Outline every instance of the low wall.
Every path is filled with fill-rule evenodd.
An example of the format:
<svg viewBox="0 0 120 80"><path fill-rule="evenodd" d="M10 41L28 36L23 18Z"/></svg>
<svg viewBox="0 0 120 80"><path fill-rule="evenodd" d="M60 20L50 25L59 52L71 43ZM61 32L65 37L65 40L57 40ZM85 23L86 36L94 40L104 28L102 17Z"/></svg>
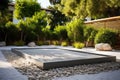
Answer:
<svg viewBox="0 0 120 80"><path fill-rule="evenodd" d="M86 21L85 24L88 25L92 26L96 28L109 28L113 29L118 30L120 31L120 16L115 16L117 17L113 17L100 19L90 21Z"/></svg>
<svg viewBox="0 0 120 80"><path fill-rule="evenodd" d="M120 16L115 16L117 17L113 17L100 19L89 21L83 22L87 25L92 26L95 28L99 28L97 29L102 28L108 28L119 31L118 37L117 38L117 42L115 48L115 49L119 49L120 51Z"/></svg>

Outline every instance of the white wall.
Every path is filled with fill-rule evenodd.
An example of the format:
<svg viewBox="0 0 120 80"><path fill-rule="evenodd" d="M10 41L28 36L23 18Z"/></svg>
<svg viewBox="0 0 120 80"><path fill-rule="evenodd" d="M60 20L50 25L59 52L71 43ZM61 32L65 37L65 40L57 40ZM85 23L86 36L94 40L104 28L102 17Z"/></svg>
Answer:
<svg viewBox="0 0 120 80"><path fill-rule="evenodd" d="M14 18L13 19L13 23L16 24L20 21Z"/></svg>

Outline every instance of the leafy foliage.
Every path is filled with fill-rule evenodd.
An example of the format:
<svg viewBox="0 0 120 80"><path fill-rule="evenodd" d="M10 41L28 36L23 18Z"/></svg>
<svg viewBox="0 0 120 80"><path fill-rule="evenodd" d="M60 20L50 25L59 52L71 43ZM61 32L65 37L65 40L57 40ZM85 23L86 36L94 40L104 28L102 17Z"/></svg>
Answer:
<svg viewBox="0 0 120 80"><path fill-rule="evenodd" d="M38 41L35 43L39 46L43 45L45 43L42 41Z"/></svg>
<svg viewBox="0 0 120 80"><path fill-rule="evenodd" d="M84 33L83 29L83 25L84 26L82 21L77 19L73 21L71 21L71 22L67 24L67 32L68 36L71 40L76 42L77 41L83 42L84 40L84 36L83 31Z"/></svg>
<svg viewBox="0 0 120 80"><path fill-rule="evenodd" d="M46 26L46 27L42 29L43 34L44 36L43 35L44 40L51 40L52 32L50 29L50 26Z"/></svg>
<svg viewBox="0 0 120 80"><path fill-rule="evenodd" d="M48 22L51 27L51 30L54 30L55 27L59 25L64 25L68 20L69 22L69 18L67 17L63 14L62 15L62 11L61 13L55 5L54 7L50 7L48 8L52 10L51 11L48 18Z"/></svg>
<svg viewBox="0 0 120 80"><path fill-rule="evenodd" d="M84 29L84 40L87 41L94 41L95 36L97 32L97 30L92 27L88 26L87 25Z"/></svg>
<svg viewBox="0 0 120 80"><path fill-rule="evenodd" d="M73 47L80 49L84 47L85 46L84 43L76 42L74 42L73 45Z"/></svg>
<svg viewBox="0 0 120 80"><path fill-rule="evenodd" d="M25 44L25 42L23 41L15 41L14 44L16 46L24 46Z"/></svg>
<svg viewBox="0 0 120 80"><path fill-rule="evenodd" d="M35 40L39 45L44 44L41 42L45 41L47 45L48 44L52 43L51 41L56 45L60 44L59 40L60 41L69 40L73 42L79 42L74 44L78 48L80 48L84 46L83 42L88 41L94 41L95 39L95 43L104 42L110 43L110 44L114 45L115 43L115 36L116 36L115 32L108 30L99 31L98 35L96 30L94 28L88 27L85 28L82 21L79 19L83 19L82 20L86 17L98 18L103 17L118 15L120 14L120 1L118 0L50 0L50 2L55 6L53 7L49 7L50 11L51 9L51 14L50 12L48 16L45 11L40 11L40 6L37 2L36 0L16 0L15 11L14 11L16 19L21 19L17 25L17 26L11 22L8 22L11 16L10 14L7 14L7 4L6 2L5 5L6 7L1 7L2 5L0 1L0 9L4 8L5 8L4 11L2 11L0 10L0 39L5 38L4 40L11 41L17 41L16 44L21 44L23 43L18 41L24 41L26 42ZM69 43L63 41L61 45L65 46ZM66 22L70 20L71 17L72 19L72 21L66 24ZM97 33L97 37L96 35Z"/></svg>
<svg viewBox="0 0 120 80"><path fill-rule="evenodd" d="M64 41L61 43L61 46L68 46L68 42Z"/></svg>
<svg viewBox="0 0 120 80"><path fill-rule="evenodd" d="M61 0L61 2L59 6L59 10L61 11L66 15L71 17L75 17L83 19L88 16L94 18L99 18L103 17L116 16L120 14L120 1L118 0Z"/></svg>
<svg viewBox="0 0 120 80"><path fill-rule="evenodd" d="M36 14L31 17L33 18L26 18L26 20L20 20L18 24L17 25L19 28L21 32L21 40L26 41L24 40L28 41L35 40L37 37L38 42L40 40L40 36L42 38L44 38L44 34L42 30L42 29L46 27L47 23L46 18L46 12L45 11L41 11L41 12L34 13Z"/></svg>
<svg viewBox="0 0 120 80"><path fill-rule="evenodd" d="M90 36L92 31L93 31L93 28L91 27L87 27L89 26L85 27L84 31L84 35L85 39L84 37L85 41L87 41L89 37Z"/></svg>
<svg viewBox="0 0 120 80"><path fill-rule="evenodd" d="M8 12L10 11L6 10L1 12L0 13L0 27L6 26L4 25L12 19L12 14Z"/></svg>
<svg viewBox="0 0 120 80"><path fill-rule="evenodd" d="M84 26L84 38L85 46L89 47L94 46L94 39L97 33L97 29L94 28L90 26L86 26L85 28Z"/></svg>
<svg viewBox="0 0 120 80"><path fill-rule="evenodd" d="M8 8L8 6L9 0L0 0L0 11L3 11Z"/></svg>
<svg viewBox="0 0 120 80"><path fill-rule="evenodd" d="M101 29L97 34L95 38L95 42L96 44L99 43L109 43L110 45L114 45L116 42L116 32L113 31L108 29L103 29L105 30Z"/></svg>
<svg viewBox="0 0 120 80"><path fill-rule="evenodd" d="M20 39L21 41L25 41L25 36L27 35L25 35L27 28L25 22L22 20L20 20L17 25L18 29L19 27L20 35Z"/></svg>
<svg viewBox="0 0 120 80"><path fill-rule="evenodd" d="M10 21L11 18L12 20L12 14L10 14L8 10L8 6L9 0L0 0L0 41L6 41L7 36L7 32L6 31L5 32L6 28L5 26L8 21Z"/></svg>
<svg viewBox="0 0 120 80"><path fill-rule="evenodd" d="M44 35L44 32L43 31L45 30L46 31L47 29L46 30L45 29L43 30L43 28L45 28L47 26L47 18L46 17L47 17L47 15L45 11L37 12L32 18L35 23L35 28L34 31L37 36L38 42L40 39L40 37L42 38L47 35ZM43 30L43 31L42 30Z"/></svg>
<svg viewBox="0 0 120 80"><path fill-rule="evenodd" d="M18 29L15 24L11 23L13 22L10 22L6 23L6 27L5 25L6 29L6 40L9 41L14 41L18 38L17 33L18 35Z"/></svg>
<svg viewBox="0 0 120 80"><path fill-rule="evenodd" d="M94 42L95 37L98 31L94 29L93 30L90 35L88 39L88 41L90 41Z"/></svg>
<svg viewBox="0 0 120 80"><path fill-rule="evenodd" d="M36 27L34 20L31 18L26 18L25 23L26 30L25 28L26 32L25 30L25 37L24 37L26 42L30 42L36 39L36 35L34 31Z"/></svg>
<svg viewBox="0 0 120 80"><path fill-rule="evenodd" d="M67 31L65 26L57 26L54 30L57 35L59 38L59 40L66 40L68 38L67 35Z"/></svg>
<svg viewBox="0 0 120 80"><path fill-rule="evenodd" d="M33 16L35 12L40 11L40 7L39 2L38 4L36 0L16 0L15 10L14 13L14 17L18 19L23 19L25 17L32 17L32 14Z"/></svg>
<svg viewBox="0 0 120 80"><path fill-rule="evenodd" d="M60 45L59 41L55 40L51 42L53 43L51 44L56 45Z"/></svg>

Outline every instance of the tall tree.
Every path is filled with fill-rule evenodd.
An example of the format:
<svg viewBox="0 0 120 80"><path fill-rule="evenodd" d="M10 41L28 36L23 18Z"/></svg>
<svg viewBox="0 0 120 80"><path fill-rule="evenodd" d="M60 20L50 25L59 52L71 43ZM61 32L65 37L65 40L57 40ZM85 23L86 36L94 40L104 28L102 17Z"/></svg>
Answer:
<svg viewBox="0 0 120 80"><path fill-rule="evenodd" d="M61 13L56 6L52 7L49 7L51 10L49 18L49 22L48 22L51 27L51 30L54 30L55 27L59 25L63 25L70 19L67 17L63 14L62 15L62 11Z"/></svg>
<svg viewBox="0 0 120 80"><path fill-rule="evenodd" d="M5 24L9 21L11 21L9 20L13 17L12 16L9 12L8 7L9 0L0 0L0 41L5 41L5 36L6 34L5 29L6 31Z"/></svg>
<svg viewBox="0 0 120 80"><path fill-rule="evenodd" d="M0 11L2 11L8 8L8 6L9 0L0 0Z"/></svg>
<svg viewBox="0 0 120 80"><path fill-rule="evenodd" d="M120 1L118 0L61 0L61 2L59 6L60 7L59 9L66 15L71 17L84 18L88 16L93 18L97 18L106 17L120 15Z"/></svg>
<svg viewBox="0 0 120 80"><path fill-rule="evenodd" d="M18 19L22 19L21 18L23 19L25 17L32 17L32 15L36 12L40 11L40 4L35 0L16 0L16 2L14 14L15 14L14 17Z"/></svg>
<svg viewBox="0 0 120 80"><path fill-rule="evenodd" d="M6 15L8 10L8 6L9 0L0 0L0 17L2 17L2 18L6 16L4 15Z"/></svg>
<svg viewBox="0 0 120 80"><path fill-rule="evenodd" d="M37 13L31 18L34 20L36 26L35 27L34 31L37 36L37 40L39 41L41 39L45 37L43 31L41 30L47 26L47 17L46 19L47 15L45 11L42 11Z"/></svg>
<svg viewBox="0 0 120 80"><path fill-rule="evenodd" d="M36 13L30 18L26 18L25 20L21 19L18 23L17 25L20 31L21 35L21 41L30 41L34 39L34 40L37 39L38 41L44 37L44 35L42 31L42 29L46 27L47 23L46 15L47 15L45 11L41 11ZM31 36L32 35L34 36Z"/></svg>
<svg viewBox="0 0 120 80"><path fill-rule="evenodd" d="M67 34L69 39L73 42L84 42L84 36L83 32L84 34L83 30L84 24L83 26L83 21L80 20L80 19L76 19L70 22L66 25L67 27Z"/></svg>

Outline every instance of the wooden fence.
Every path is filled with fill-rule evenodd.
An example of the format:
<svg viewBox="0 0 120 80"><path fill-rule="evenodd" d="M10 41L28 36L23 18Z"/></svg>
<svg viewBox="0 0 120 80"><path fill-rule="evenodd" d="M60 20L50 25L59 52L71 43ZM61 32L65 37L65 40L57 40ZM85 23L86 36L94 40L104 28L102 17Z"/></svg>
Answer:
<svg viewBox="0 0 120 80"><path fill-rule="evenodd" d="M88 25L92 26L96 28L109 28L113 29L118 30L120 31L120 16L115 16L117 17L113 17L100 19L90 21L86 21L85 24Z"/></svg>

